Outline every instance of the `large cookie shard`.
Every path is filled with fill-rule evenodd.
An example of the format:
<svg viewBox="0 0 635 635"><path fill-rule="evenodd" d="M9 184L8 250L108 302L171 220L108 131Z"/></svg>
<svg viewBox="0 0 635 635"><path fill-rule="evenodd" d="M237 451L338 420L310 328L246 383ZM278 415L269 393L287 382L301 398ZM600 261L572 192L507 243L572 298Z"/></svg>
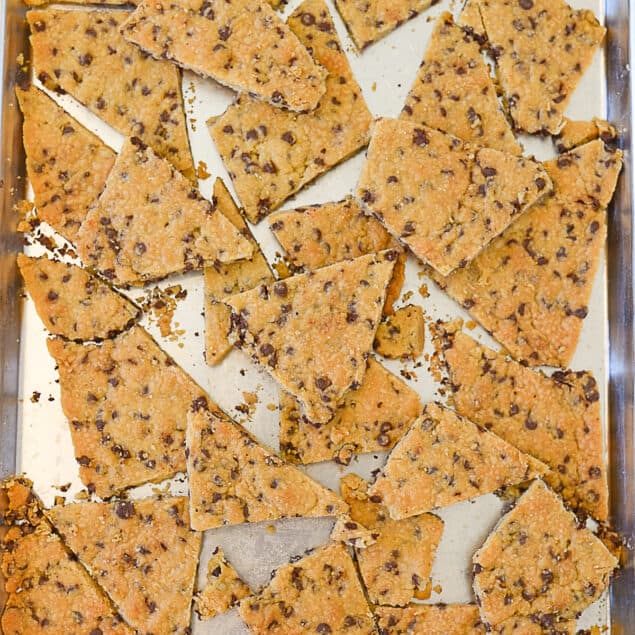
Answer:
<svg viewBox="0 0 635 635"><path fill-rule="evenodd" d="M253 250L251 258L233 263L223 264L219 262L204 269L205 299L205 358L209 365L218 364L232 348L227 338L230 328L230 309L221 302L223 298L248 290L272 280L273 274L259 246L248 227L228 190L221 179L217 178L214 185L214 199L225 216L241 233L250 244Z"/></svg>
<svg viewBox="0 0 635 635"><path fill-rule="evenodd" d="M98 340L108 338L131 327L139 317L140 311L135 305L111 288L103 281L76 265L43 257L36 258L18 254L17 263L25 283L25 287L32 299L39 317L50 332L72 340Z"/></svg>
<svg viewBox="0 0 635 635"><path fill-rule="evenodd" d="M79 231L78 250L83 261L101 272L105 277L118 283L140 285L172 274L199 268L216 262L227 263L252 256L253 248L234 225L222 214L222 209L203 198L190 182L167 161L158 156L152 149L133 137L125 142L99 198L90 210Z"/></svg>
<svg viewBox="0 0 635 635"><path fill-rule="evenodd" d="M495 86L481 52L479 42L460 26L455 24L450 13L444 11L438 19L424 58L401 114L401 118L444 131L466 141L514 154L521 154L521 148L514 136L498 100Z"/></svg>
<svg viewBox="0 0 635 635"><path fill-rule="evenodd" d="M601 595L608 585L610 576L618 564L617 560L597 537L593 534L570 512L566 510L558 496L538 479L518 501L512 511L505 515L481 548L474 555L474 588L483 620L494 627L514 617L523 618L550 626L561 620L573 619Z"/></svg>
<svg viewBox="0 0 635 635"><path fill-rule="evenodd" d="M53 339L48 342L49 351L59 366L62 406L69 421L74 448L82 482L100 497L107 498L126 488L151 481L158 482L186 470L185 455L186 412L193 400L203 396L203 392L190 377L167 356L145 330L139 327L134 328L100 345L90 344L84 345Z"/></svg>
<svg viewBox="0 0 635 635"><path fill-rule="evenodd" d="M315 110L304 114L288 112L243 95L220 117L209 122L210 133L219 151L249 220L256 222L278 207L293 194L310 182L359 150L367 144L372 117L352 72L327 6L323 0L305 0L289 18L288 25L304 45L310 48L313 59L327 70L326 91Z"/></svg>
<svg viewBox="0 0 635 635"><path fill-rule="evenodd" d="M135 632L125 624L108 598L88 574L82 565L74 559L44 517L41 503L32 491L30 482L20 479L10 479L1 483L9 503L5 518L9 527L2 539L2 573L7 596L1 620L2 632L6 635L61 633L106 633L110 635L131 635Z"/></svg>
<svg viewBox="0 0 635 635"><path fill-rule="evenodd" d="M206 403L199 400L193 403L188 415L188 468L192 527L201 531L221 526L278 519L289 517L316 517L341 516L347 512L347 506L341 498L306 475L293 465L288 464L256 441L250 434L216 408L209 410Z"/></svg>
<svg viewBox="0 0 635 635"><path fill-rule="evenodd" d="M622 152L608 150L598 139L546 163L545 167L554 184L554 193L523 215L464 269L444 278L433 273L434 279L445 291L459 302L517 359L532 366L546 365L564 367L568 365L576 348L583 320L588 312L588 305L594 279L606 237L606 208L613 194L622 162Z"/></svg>
<svg viewBox="0 0 635 635"><path fill-rule="evenodd" d="M33 190L38 216L68 240L74 243L81 223L85 217L89 207L98 196L115 161L115 153L96 136L76 121L42 91L31 85L28 89L16 88L16 93L23 116L23 140L26 153L26 167Z"/></svg>
<svg viewBox="0 0 635 635"><path fill-rule="evenodd" d="M443 532L444 522L433 514L424 514L401 520L392 520L379 498L368 495L368 483L352 472L340 480L340 488L342 496L349 506L351 519L372 531L375 543L355 550L361 576L371 602L380 605L405 606L415 597L422 599L429 597L432 585L430 576L436 551Z"/></svg>
<svg viewBox="0 0 635 635"><path fill-rule="evenodd" d="M487 631L480 618L478 606L469 604L449 604L431 605L417 604L402 608L397 608L385 606L377 606L374 613L378 619L379 631L381 635L485 635Z"/></svg>
<svg viewBox="0 0 635 635"><path fill-rule="evenodd" d="M366 370L366 359L371 350L375 333L380 319L387 286L392 273L396 252L385 251L375 255L369 255L296 276L231 297L225 301L232 309L231 340L271 374L283 388L299 400L308 419L317 423L327 423L335 414L337 403L347 390L360 386Z"/></svg>
<svg viewBox="0 0 635 635"><path fill-rule="evenodd" d="M400 519L427 512L433 509L493 492L503 487L524 482L543 472L543 466L502 439L448 409L433 403L424 405L423 413L405 436L395 447L381 473L369 490L369 495L378 495L394 519Z"/></svg>
<svg viewBox="0 0 635 635"><path fill-rule="evenodd" d="M607 32L590 10L573 10L564 0L479 0L480 13L492 53L496 60L498 76L505 94L511 116L517 128L530 133L542 132L557 133L561 126L564 112L575 89Z"/></svg>
<svg viewBox="0 0 635 635"><path fill-rule="evenodd" d="M67 92L122 134L138 136L192 180L196 179L188 138L181 92L181 77L177 68L167 62L153 60L123 39L119 31L130 12L118 10L109 11L44 9L27 12L27 19L31 28L31 42L33 49L33 64L37 78L48 88Z"/></svg>
<svg viewBox="0 0 635 635"><path fill-rule="evenodd" d="M373 617L367 603L352 560L346 547L337 543L330 543L302 558L280 568L274 573L271 581L255 597L242 600L239 610L241 617L254 635L272 632L333 634L370 635L376 633Z"/></svg>
<svg viewBox="0 0 635 635"><path fill-rule="evenodd" d="M380 220L387 228L413 251L415 255L444 275L464 266L529 207L551 190L551 180L539 162L489 148L478 147L425 126L405 121L382 119L375 124L365 163L358 184L358 197Z"/></svg>
<svg viewBox="0 0 635 635"><path fill-rule="evenodd" d="M348 465L354 456L360 453L388 450L402 437L419 415L422 408L418 394L370 356L367 369L359 387L348 391L337 405L335 415L328 423L318 424L302 418L300 402L283 390L280 399L280 447L282 456L292 462L306 464L333 459L341 465Z"/></svg>
<svg viewBox="0 0 635 635"><path fill-rule="evenodd" d="M189 529L187 497L167 497L135 500L122 500L111 503L87 502L58 506L47 511L47 515L68 546L95 578L113 601L126 621L140 633L171 633L183 635L190 632L191 605L202 535Z"/></svg>
<svg viewBox="0 0 635 635"><path fill-rule="evenodd" d="M463 333L459 332L444 339L443 352L449 372L454 404L459 413L490 430L521 450L541 460L553 470L544 478L575 511L585 512L604 522L608 516L608 487L605 466L598 386L593 376L587 372L560 371L550 378L487 348Z"/></svg>

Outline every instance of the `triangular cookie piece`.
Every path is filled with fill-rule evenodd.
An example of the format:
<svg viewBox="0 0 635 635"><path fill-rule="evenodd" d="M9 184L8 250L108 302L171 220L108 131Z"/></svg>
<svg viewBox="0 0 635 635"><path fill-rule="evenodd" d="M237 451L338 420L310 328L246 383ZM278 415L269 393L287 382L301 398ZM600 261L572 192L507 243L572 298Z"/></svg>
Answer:
<svg viewBox="0 0 635 635"><path fill-rule="evenodd" d="M209 409L203 402L195 401L188 413L188 468L192 527L200 531L222 526L292 517L314 517L341 516L347 512L347 507L341 498L306 475L293 465L288 464L258 442L243 428L229 419L217 408Z"/></svg>
<svg viewBox="0 0 635 635"><path fill-rule="evenodd" d="M573 509L587 513L604 522L608 516L608 487L605 466L600 406L597 382L589 372L558 371L552 378L530 369L484 346L462 332L444 336L443 353L448 368L453 396L453 403L459 413L490 430L518 448L544 462L552 470L545 478Z"/></svg>
<svg viewBox="0 0 635 635"><path fill-rule="evenodd" d="M540 623L553 624L559 620L575 618L588 606L600 597L608 585L611 574L618 565L618 561L598 538L579 522L574 514L566 510L560 498L539 479L518 500L514 508L504 516L474 557L474 588L482 617L486 623L495 628L510 618L529 618Z"/></svg>
<svg viewBox="0 0 635 635"><path fill-rule="evenodd" d="M232 348L227 338L230 328L230 309L221 302L223 298L248 290L273 280L273 274L261 250L222 180L217 178L214 185L214 197L216 204L227 218L251 245L253 253L250 259L228 264L214 263L213 267L206 267L204 271L205 295L205 357L208 364L213 366L219 363Z"/></svg>
<svg viewBox="0 0 635 635"><path fill-rule="evenodd" d="M41 503L32 491L32 483L23 479L12 479L2 482L2 489L8 499L8 507L4 508L6 524L10 526L2 536L2 572L5 592L1 622L2 632L6 634L73 633L106 633L110 635L132 635L135 631L125 624L109 599L77 560L72 557L44 517Z"/></svg>
<svg viewBox="0 0 635 635"><path fill-rule="evenodd" d="M358 196L389 230L411 249L415 255L444 275L464 266L529 207L550 191L552 183L542 165L535 161L489 148L481 148L427 127L405 121L382 119L375 124L371 141L358 185Z"/></svg>
<svg viewBox="0 0 635 635"><path fill-rule="evenodd" d="M284 624L285 632L292 633L308 632L324 635L342 633L353 635L370 635L376 633L374 620L367 603L350 555L346 547L337 543L331 543L312 552L299 560L295 559L289 564L281 567L273 574L270 582L254 597L243 600L239 609L241 617L254 635L275 631L277 625Z"/></svg>
<svg viewBox="0 0 635 635"><path fill-rule="evenodd" d="M59 335L72 340L98 340L112 337L118 333L131 327L139 317L141 311L127 299L108 286L105 282L78 266L68 263L43 257L36 258L19 254L17 260L18 266L24 280L26 289L33 301L37 312L45 326L52 334Z"/></svg>
<svg viewBox="0 0 635 635"><path fill-rule="evenodd" d="M367 370L358 388L349 390L337 405L335 415L327 424L315 424L302 417L300 403L286 391L281 391L280 404L280 449L282 456L291 462L305 464L329 460L333 460L342 465L348 465L354 456L360 453L388 450L401 438L420 414L422 407L418 394L373 358L369 357Z"/></svg>
<svg viewBox="0 0 635 635"><path fill-rule="evenodd" d="M430 596L432 588L430 576L435 555L444 527L443 521L433 514L424 514L400 520L392 520L378 497L368 495L368 483L356 474L350 473L340 480L341 495L350 508L350 518L372 531L375 543L355 550L361 576L371 603L398 606L407 605L413 598L424 599Z"/></svg>
<svg viewBox="0 0 635 635"><path fill-rule="evenodd" d="M209 77L237 91L252 94L278 107L298 111L311 111L325 93L325 70L316 64L298 38L264 0L234 0L230 2L198 0L176 0L165 6L150 1L142 3L123 25L122 32L126 38L151 55L169 60L204 77Z"/></svg>
<svg viewBox="0 0 635 635"><path fill-rule="evenodd" d="M385 606L377 606L374 613L378 619L378 626L381 633L392 635L486 635L487 631L480 618L478 607L473 604L442 604L436 605L414 604L405 608L397 608Z"/></svg>
<svg viewBox="0 0 635 635"><path fill-rule="evenodd" d="M126 621L140 633L171 633L184 635L190 632L191 606L202 535L189 529L187 497L166 497L135 500L122 500L110 503L88 502L57 506L47 511L47 515L68 546L95 578L113 601Z"/></svg>
<svg viewBox="0 0 635 635"><path fill-rule="evenodd" d="M89 344L83 345L56 339L49 340L48 347L59 367L62 406L69 421L75 453L82 481L90 491L103 498L109 497L126 488L150 481L158 482L185 470L185 441L186 413L193 400L204 396L202 389L163 351L143 328L138 326L101 345Z"/></svg>
<svg viewBox="0 0 635 635"><path fill-rule="evenodd" d="M23 140L26 153L26 166L30 182L33 188L35 205L40 218L72 243L76 240L79 227L86 215L88 208L98 196L115 161L115 153L96 136L76 121L43 92L31 85L27 90L16 88L16 93L23 116Z"/></svg>
<svg viewBox="0 0 635 635"><path fill-rule="evenodd" d="M567 368L576 348L583 320L586 316L593 283L606 235L606 208L613 194L622 162L622 152L607 149L601 140L596 140L543 165L554 183L554 193L522 216L465 268L446 277L432 275L439 286L460 303L517 359L532 366L546 365Z"/></svg>
<svg viewBox="0 0 635 635"><path fill-rule="evenodd" d="M523 0L516 2L505 0L479 0L480 12L491 50L496 60L498 76L505 94L511 116L517 128L530 133L546 132L557 133L561 126L564 112L573 93L604 37L606 30L590 10L575 10L563 0Z"/></svg>
<svg viewBox="0 0 635 635"><path fill-rule="evenodd" d="M137 138L133 137L124 143L102 193L89 212L81 226L77 245L80 256L86 264L99 270L105 277L118 283L140 285L172 274L199 268L216 262L227 263L252 256L253 248L239 231L222 213L222 209L203 198L184 176Z"/></svg>
<svg viewBox="0 0 635 635"><path fill-rule="evenodd" d="M26 16L31 29L31 44L33 48L33 64L36 76L48 89L65 91L122 134L139 137L194 182L196 177L188 137L181 91L181 77L178 69L167 62L154 60L123 39L119 31L130 12L118 10L109 11L44 9L29 11Z"/></svg>
<svg viewBox="0 0 635 635"><path fill-rule="evenodd" d="M310 51L315 61L327 69L326 91L315 110L302 114L282 110L242 94L221 116L208 122L210 133L232 180L248 220L256 222L278 207L293 194L322 174L367 145L372 117L350 67L343 45L339 39L327 5L323 0L305 0L288 19L289 27Z"/></svg>
<svg viewBox="0 0 635 635"><path fill-rule="evenodd" d="M479 43L460 26L455 24L450 12L444 12L438 19L424 58L401 114L401 118L444 131L465 141L518 155L522 150L513 134L498 100L495 86L481 52Z"/></svg>
<svg viewBox="0 0 635 635"><path fill-rule="evenodd" d="M397 254L393 251L385 251L375 255L369 255L296 276L228 298L226 302L232 309L231 341L247 352L278 381L281 386L299 400L308 419L317 423L326 423L334 415L338 402L347 390L360 385L366 370L366 358L370 352L383 307L386 290Z"/></svg>
<svg viewBox="0 0 635 635"><path fill-rule="evenodd" d="M395 447L390 455L387 463L369 491L370 495L379 495L393 519L401 519L493 492L505 486L527 481L547 470L544 466L505 441L452 411L433 403L424 405L423 415Z"/></svg>

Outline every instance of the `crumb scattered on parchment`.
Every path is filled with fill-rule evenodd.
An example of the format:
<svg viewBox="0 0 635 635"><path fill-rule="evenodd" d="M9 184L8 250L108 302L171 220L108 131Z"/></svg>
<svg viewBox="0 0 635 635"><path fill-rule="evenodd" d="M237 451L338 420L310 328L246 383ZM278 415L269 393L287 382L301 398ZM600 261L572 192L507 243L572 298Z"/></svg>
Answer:
<svg viewBox="0 0 635 635"><path fill-rule="evenodd" d="M235 409L245 415L250 420L255 412L258 402L258 395L254 392L242 391L244 401L241 403L235 406Z"/></svg>
<svg viewBox="0 0 635 635"><path fill-rule="evenodd" d="M14 206L14 211L18 218L17 231L21 233L26 233L34 231L37 226L39 225L40 221L37 215L37 211L32 201L24 200L19 200Z"/></svg>
<svg viewBox="0 0 635 635"><path fill-rule="evenodd" d="M153 495L159 497L167 495L170 493L170 483L171 482L167 481L162 484L156 485L152 487L152 491Z"/></svg>
<svg viewBox="0 0 635 635"><path fill-rule="evenodd" d="M477 325L475 321L469 320L471 321L466 322L465 327L470 330L474 330L475 329Z"/></svg>
<svg viewBox="0 0 635 635"><path fill-rule="evenodd" d="M272 534L275 534L276 532L276 527L273 525L267 525L266 527L266 531Z"/></svg>
<svg viewBox="0 0 635 635"><path fill-rule="evenodd" d="M162 337L170 339L170 341L174 341L185 334L185 329L178 329L179 323L172 324L172 320L177 306L177 302L187 297L187 291L177 284L162 290L158 286L145 290L145 295L136 298L137 302L145 313L149 316L150 322L155 324L159 327Z"/></svg>
<svg viewBox="0 0 635 635"><path fill-rule="evenodd" d="M58 490L65 493L70 489L71 485L70 481L69 483L68 483L61 485L54 485L53 487Z"/></svg>
<svg viewBox="0 0 635 635"><path fill-rule="evenodd" d="M277 410L278 409L278 405L273 403L268 403L266 406L268 410L273 411Z"/></svg>
<svg viewBox="0 0 635 635"><path fill-rule="evenodd" d="M41 393L37 391L33 391L32 395L30 398L31 403L38 403L41 396Z"/></svg>
<svg viewBox="0 0 635 635"><path fill-rule="evenodd" d="M54 498L54 505L57 506L65 504L66 498L66 497L60 495L56 495Z"/></svg>
<svg viewBox="0 0 635 635"><path fill-rule="evenodd" d="M75 500L84 501L88 500L90 499L90 495L88 491L86 489L82 489L75 494Z"/></svg>
<svg viewBox="0 0 635 635"><path fill-rule="evenodd" d="M208 167L205 161L199 161L197 169L197 178L200 180L204 180L208 179L211 175L209 171L208 172Z"/></svg>
<svg viewBox="0 0 635 635"><path fill-rule="evenodd" d="M403 300L403 302L407 302L411 299L414 294L412 290L408 290L408 291L404 293Z"/></svg>
<svg viewBox="0 0 635 635"><path fill-rule="evenodd" d="M439 584L437 584L433 586L433 591L437 594L441 594L442 592L442 586Z"/></svg>
<svg viewBox="0 0 635 635"><path fill-rule="evenodd" d="M376 81L372 83L371 89L374 93L377 89L377 85Z"/></svg>
<svg viewBox="0 0 635 635"><path fill-rule="evenodd" d="M412 371L406 369L402 369L401 368L400 373L403 378L407 380L416 381L418 380L418 376Z"/></svg>
<svg viewBox="0 0 635 635"><path fill-rule="evenodd" d="M427 284L422 284L419 288L418 290L420 294L423 298L428 298L430 295Z"/></svg>

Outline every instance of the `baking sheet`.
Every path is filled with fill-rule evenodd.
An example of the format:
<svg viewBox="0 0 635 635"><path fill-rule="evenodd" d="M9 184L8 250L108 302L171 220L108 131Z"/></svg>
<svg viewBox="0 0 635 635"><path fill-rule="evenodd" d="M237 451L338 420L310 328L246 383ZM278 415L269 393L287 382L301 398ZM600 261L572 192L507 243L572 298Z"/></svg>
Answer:
<svg viewBox="0 0 635 635"><path fill-rule="evenodd" d="M45 346L47 335L30 300L23 303L20 343L17 470L28 473L47 506L60 491L55 486L71 484L65 495L69 501L81 490L68 427L61 409L57 374ZM277 449L278 419L276 385L239 351L233 351L220 366L210 368L204 363L203 282L201 273L173 277L157 286L164 288L180 283L187 291L187 298L179 303L172 323L179 334L162 339L156 324L146 318L144 324L167 352L191 374L227 412L267 444ZM443 1L358 55L331 3L335 23L369 107L375 116L397 116L425 51L435 18L444 10L458 7ZM271 570L291 556L327 541L332 521L295 519L276 522L219 529L206 532L201 560L201 583L206 569L207 555L220 544L240 574L254 587L267 581ZM466 602L473 599L470 586L471 556L501 515L502 503L492 495L438 510L446 525L432 575L434 585L440 585L440 593L433 592L429 602ZM182 84L195 163L203 161L213 176L199 183L203 195L210 196L216 174L231 184L205 127L206 118L222 113L235 94L211 82L185 72ZM604 259L593 289L590 309L572 367L593 370L600 386L606 434L607 342L607 287ZM409 260L401 304L420 303L429 320L468 315L424 277L417 262ZM285 204L283 208L336 200L353 191L364 157L360 154L330 172ZM606 87L604 51L600 51L573 98L567 114L576 120L605 115ZM331 462L310 466L305 471L335 490L343 473L353 471L365 476L385 461L384 452L360 457L345 470ZM51 95L117 151L124 139L68 96ZM406 381L426 400L439 397L424 358L421 366L381 360L392 372L409 371L413 378ZM194 621L194 633L220 633L231 635L247 632L235 610L206 623ZM608 605L605 597L587 610L579 622L579 628L609 624ZM281 250L264 221L253 231L271 262ZM551 143L531 138L526 144L527 151L542 159L552 156ZM243 392L256 393L258 400L255 410L249 417L235 407L246 401ZM573 6L592 9L601 20L605 12L601 0L573 0ZM177 477L170 485L172 492L185 493L185 477ZM477 327L472 333L490 345L496 345ZM425 283L431 296L423 298L417 289ZM153 487L135 489L134 495L148 495ZM140 289L128 293L132 300L144 295ZM285 9L287 15L301 2L294 0ZM433 352L428 336L424 355ZM43 250L33 245L28 253L37 254ZM35 391L42 394L37 402L30 399ZM412 292L412 298L404 303L404 295Z"/></svg>

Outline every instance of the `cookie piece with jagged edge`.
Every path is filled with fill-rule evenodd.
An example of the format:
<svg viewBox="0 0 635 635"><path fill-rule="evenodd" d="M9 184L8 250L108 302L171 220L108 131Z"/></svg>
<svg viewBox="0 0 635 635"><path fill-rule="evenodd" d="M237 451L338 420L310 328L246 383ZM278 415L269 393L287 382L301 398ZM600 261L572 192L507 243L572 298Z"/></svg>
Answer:
<svg viewBox="0 0 635 635"><path fill-rule="evenodd" d="M381 606L376 607L375 614L378 619L378 627L381 635L484 635L488 632L480 618L478 607L473 604L442 604L434 605L414 604L404 608Z"/></svg>
<svg viewBox="0 0 635 635"><path fill-rule="evenodd" d="M408 305L397 310L392 316L388 316L378 327L374 343L374 348L378 354L390 359L416 359L422 354L424 345L424 319L422 307L415 305Z"/></svg>

